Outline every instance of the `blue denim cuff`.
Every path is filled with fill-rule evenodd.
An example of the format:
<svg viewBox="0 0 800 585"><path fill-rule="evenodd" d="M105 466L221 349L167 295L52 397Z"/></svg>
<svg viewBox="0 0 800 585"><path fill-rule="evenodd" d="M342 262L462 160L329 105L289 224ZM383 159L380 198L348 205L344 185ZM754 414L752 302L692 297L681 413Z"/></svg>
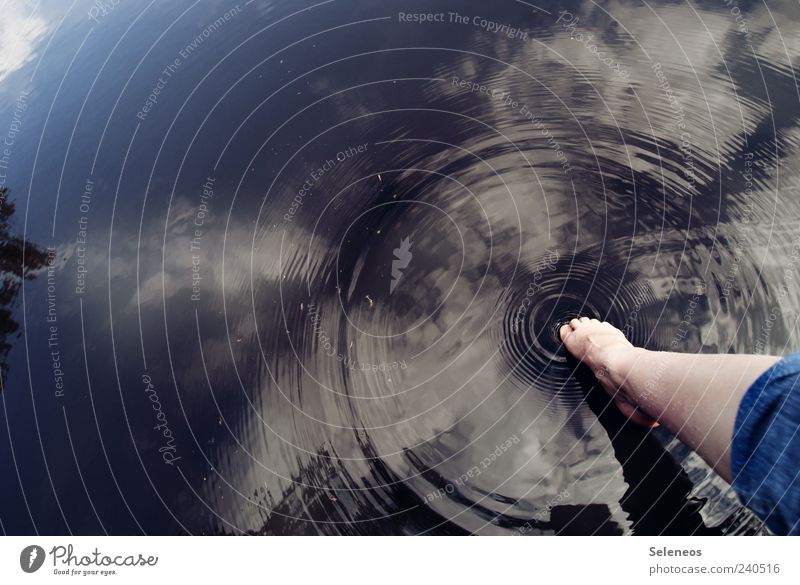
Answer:
<svg viewBox="0 0 800 585"><path fill-rule="evenodd" d="M732 485L740 500L758 516L775 534L800 534L800 352L786 357L769 368L748 389L739 406L735 423L731 451Z"/></svg>

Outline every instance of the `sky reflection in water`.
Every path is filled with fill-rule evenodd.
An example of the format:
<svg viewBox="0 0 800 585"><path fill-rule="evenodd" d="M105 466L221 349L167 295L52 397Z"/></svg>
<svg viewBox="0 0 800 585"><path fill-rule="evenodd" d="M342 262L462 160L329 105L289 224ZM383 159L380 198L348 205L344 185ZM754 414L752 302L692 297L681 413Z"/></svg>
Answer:
<svg viewBox="0 0 800 585"><path fill-rule="evenodd" d="M123 2L102 11L89 1L68 10L61 2L19 2L0 22L0 73L5 201L4 239L25 238L27 273L6 276L0 464L5 479L0 521L5 533L327 533L619 534L756 532L760 529L720 478L666 433L631 428L567 356L557 340L557 324L580 313L607 319L647 348L692 352L787 353L797 348L798 186L798 7L790 2L595 3L587 2L262 2Z"/></svg>

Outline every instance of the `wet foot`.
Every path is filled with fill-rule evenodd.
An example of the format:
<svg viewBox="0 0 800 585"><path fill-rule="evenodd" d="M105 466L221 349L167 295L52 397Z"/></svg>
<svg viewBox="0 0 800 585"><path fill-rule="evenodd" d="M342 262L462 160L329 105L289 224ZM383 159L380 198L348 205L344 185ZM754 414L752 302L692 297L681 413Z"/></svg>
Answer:
<svg viewBox="0 0 800 585"><path fill-rule="evenodd" d="M629 387L629 378L639 353L646 350L637 348L628 341L622 331L608 323L586 317L582 317L562 326L559 332L564 345L571 354L590 368L606 391L610 394L621 411L629 418L635 422L649 426L656 424L654 420L638 408Z"/></svg>

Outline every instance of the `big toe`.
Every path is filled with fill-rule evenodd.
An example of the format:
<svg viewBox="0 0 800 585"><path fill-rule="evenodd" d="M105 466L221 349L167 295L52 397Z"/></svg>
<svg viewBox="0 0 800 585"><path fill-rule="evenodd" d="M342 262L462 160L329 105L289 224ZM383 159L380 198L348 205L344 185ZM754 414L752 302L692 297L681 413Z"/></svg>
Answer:
<svg viewBox="0 0 800 585"><path fill-rule="evenodd" d="M561 339L568 351L574 355L578 354L579 346L579 336L571 326L571 324L565 324L560 329L560 335Z"/></svg>

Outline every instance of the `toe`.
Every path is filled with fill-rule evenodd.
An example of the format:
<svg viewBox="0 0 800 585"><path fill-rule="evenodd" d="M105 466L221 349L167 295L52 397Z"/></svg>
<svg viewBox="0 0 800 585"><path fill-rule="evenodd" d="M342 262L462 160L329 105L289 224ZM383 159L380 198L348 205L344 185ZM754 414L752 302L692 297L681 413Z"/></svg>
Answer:
<svg viewBox="0 0 800 585"><path fill-rule="evenodd" d="M562 341L565 341L567 337L572 331L572 329L569 324L566 324L562 325L559 331L560 337Z"/></svg>
<svg viewBox="0 0 800 585"><path fill-rule="evenodd" d="M581 360L582 351L581 353L581 343L580 336L576 334L573 330L567 327L567 331L562 335L562 342L568 353Z"/></svg>
<svg viewBox="0 0 800 585"><path fill-rule="evenodd" d="M576 317L569 322L569 324L572 328L573 329L577 328L579 326L580 322Z"/></svg>
<svg viewBox="0 0 800 585"><path fill-rule="evenodd" d="M582 317L578 320L582 323L586 323L590 321L591 320L587 317Z"/></svg>

